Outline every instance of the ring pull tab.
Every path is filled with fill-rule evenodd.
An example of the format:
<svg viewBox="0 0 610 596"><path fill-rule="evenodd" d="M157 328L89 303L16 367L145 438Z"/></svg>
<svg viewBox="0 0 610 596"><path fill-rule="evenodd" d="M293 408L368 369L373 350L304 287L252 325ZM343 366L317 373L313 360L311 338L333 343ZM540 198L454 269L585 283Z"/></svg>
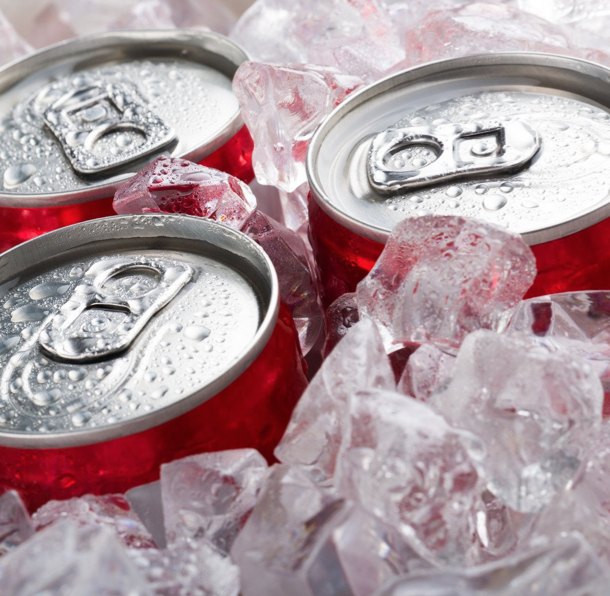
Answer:
<svg viewBox="0 0 610 596"><path fill-rule="evenodd" d="M388 129L374 137L369 151L368 172L370 184L380 193L392 193L464 177L500 174L513 171L528 164L541 147L538 133L527 124L519 121L502 122L490 121L485 123L476 122L465 125L445 124L434 127L425 126Z"/></svg>
<svg viewBox="0 0 610 596"><path fill-rule="evenodd" d="M173 299L192 278L195 271L189 264L161 258L144 258L123 258L100 261L89 268L82 280L68 300L43 328L39 340L40 346L51 355L72 362L85 362L110 356L127 349L155 314Z"/></svg>
<svg viewBox="0 0 610 596"><path fill-rule="evenodd" d="M157 115L147 108L125 84L86 80L76 84L72 81L55 83L41 90L37 96L43 101L46 96L59 97L43 114L43 120L61 145L75 172L82 175L93 175L108 172L163 148L175 139L175 132Z"/></svg>

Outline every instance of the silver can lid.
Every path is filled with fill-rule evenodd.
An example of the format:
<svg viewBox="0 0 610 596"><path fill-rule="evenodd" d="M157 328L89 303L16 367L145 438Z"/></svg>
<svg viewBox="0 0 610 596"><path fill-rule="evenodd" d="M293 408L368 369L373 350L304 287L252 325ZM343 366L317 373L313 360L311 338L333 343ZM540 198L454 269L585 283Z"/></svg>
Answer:
<svg viewBox="0 0 610 596"><path fill-rule="evenodd" d="M179 416L212 397L239 376L262 350L275 326L279 306L277 279L272 265L261 247L239 232L201 218L158 214L114 217L81 223L43 235L0 255L0 444L18 447L60 447L98 442L142 431Z"/></svg>
<svg viewBox="0 0 610 596"><path fill-rule="evenodd" d="M532 245L563 237L607 218L610 214L610 70L595 64L562 56L522 53L475 56L433 63L393 75L351 96L322 123L308 148L307 169L313 195L323 209L347 229L384 244L394 226L404 218L423 214L462 215L483 219L518 232Z"/></svg>
<svg viewBox="0 0 610 596"><path fill-rule="evenodd" d="M239 103L232 91L233 74L247 56L236 44L219 34L187 30L110 33L90 36L58 44L0 69L0 206L35 207L76 203L112 196L119 184L161 153L182 157L198 162L228 141L242 125Z"/></svg>

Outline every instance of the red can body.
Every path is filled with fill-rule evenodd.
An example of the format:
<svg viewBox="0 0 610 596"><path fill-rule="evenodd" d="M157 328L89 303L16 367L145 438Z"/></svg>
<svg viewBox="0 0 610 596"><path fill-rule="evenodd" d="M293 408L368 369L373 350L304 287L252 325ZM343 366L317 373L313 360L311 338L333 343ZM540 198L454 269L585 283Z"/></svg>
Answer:
<svg viewBox="0 0 610 596"><path fill-rule="evenodd" d="M142 432L105 442L55 449L23 449L0 446L0 493L10 489L17 489L31 511L35 510L50 499L65 499L82 495L124 492L132 487L158 479L160 465L169 461L197 453L249 447L257 449L269 460L273 460L273 450L283 434L295 405L306 386L305 365L298 346L298 338L288 309L282 304L275 329L263 350L245 372L223 390L191 411L165 423Z"/></svg>
<svg viewBox="0 0 610 596"><path fill-rule="evenodd" d="M4 251L44 233L69 225L85 221L115 215L112 205L112 197L65 205L31 208L0 206L0 252ZM248 184L254 177L251 161L253 142L247 129L244 125L229 141L200 162L204 166L220 170L236 177ZM17 205L20 199L16 199Z"/></svg>
<svg viewBox="0 0 610 596"><path fill-rule="evenodd" d="M531 247L536 258L538 274L526 297L531 297L570 291L610 289L610 217L573 234ZM324 305L327 307L342 294L355 291L357 285L373 267L385 245L357 234L338 223L325 212L310 194L309 198L310 238L314 254L320 270Z"/></svg>

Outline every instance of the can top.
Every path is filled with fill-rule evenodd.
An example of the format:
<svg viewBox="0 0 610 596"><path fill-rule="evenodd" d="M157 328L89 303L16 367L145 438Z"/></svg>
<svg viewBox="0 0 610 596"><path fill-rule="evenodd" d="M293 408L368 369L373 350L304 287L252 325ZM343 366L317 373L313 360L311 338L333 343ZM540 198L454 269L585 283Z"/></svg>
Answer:
<svg viewBox="0 0 610 596"><path fill-rule="evenodd" d="M10 64L0 71L0 205L14 207L37 207L76 203L112 196L117 187L155 157L164 153L198 162L221 146L235 134L242 125L239 103L232 91L232 78L238 67L247 57L243 50L226 37L215 33L191 30L106 33L89 36L57 44Z"/></svg>
<svg viewBox="0 0 610 596"><path fill-rule="evenodd" d="M528 53L482 55L442 61L400 72L359 91L333 111L317 130L309 146L307 161L308 178L314 198L330 216L350 230L384 244L394 226L405 217L427 214L462 215L483 219L518 232L532 245L563 237L603 220L610 215L610 71L602 66L567 57Z"/></svg>
<svg viewBox="0 0 610 596"><path fill-rule="evenodd" d="M103 441L145 430L178 416L209 399L237 378L262 350L275 326L279 305L277 277L265 252L245 235L220 224L195 217L153 214L114 217L81 223L46 234L7 251L0 258L0 444L19 447L62 447Z"/></svg>

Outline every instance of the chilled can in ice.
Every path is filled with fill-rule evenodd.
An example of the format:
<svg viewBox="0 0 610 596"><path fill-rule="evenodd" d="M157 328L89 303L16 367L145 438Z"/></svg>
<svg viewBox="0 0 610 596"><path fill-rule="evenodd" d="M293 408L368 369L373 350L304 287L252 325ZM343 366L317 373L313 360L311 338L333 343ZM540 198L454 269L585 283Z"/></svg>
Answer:
<svg viewBox="0 0 610 596"><path fill-rule="evenodd" d="M31 55L0 70L0 251L44 232L89 219L112 215L112 196L119 185L160 154L182 157L226 172L249 182L253 177L251 163L252 141L242 121L239 104L232 91L232 78L240 64L248 58L243 50L222 35L200 31L169 31L105 33L61 43Z"/></svg>
<svg viewBox="0 0 610 596"><path fill-rule="evenodd" d="M199 452L248 447L256 448L269 458L283 433L295 404L307 383L295 328L287 309L280 303L276 273L264 251L243 233L201 218L160 214L108 217L55 230L11 249L0 256L0 489L17 488L32 508L51 498L61 499L88 493L120 492L158 477L160 463Z"/></svg>
<svg viewBox="0 0 610 596"><path fill-rule="evenodd" d="M326 305L355 287L373 266L396 222L419 214L461 215L483 219L521 233L536 255L538 274L529 296L579 290L610 288L610 70L599 65L567 57L523 53L474 56L437 62L395 74L351 96L328 117L315 134L308 151L307 169L311 189L310 206L311 241L321 272Z"/></svg>

